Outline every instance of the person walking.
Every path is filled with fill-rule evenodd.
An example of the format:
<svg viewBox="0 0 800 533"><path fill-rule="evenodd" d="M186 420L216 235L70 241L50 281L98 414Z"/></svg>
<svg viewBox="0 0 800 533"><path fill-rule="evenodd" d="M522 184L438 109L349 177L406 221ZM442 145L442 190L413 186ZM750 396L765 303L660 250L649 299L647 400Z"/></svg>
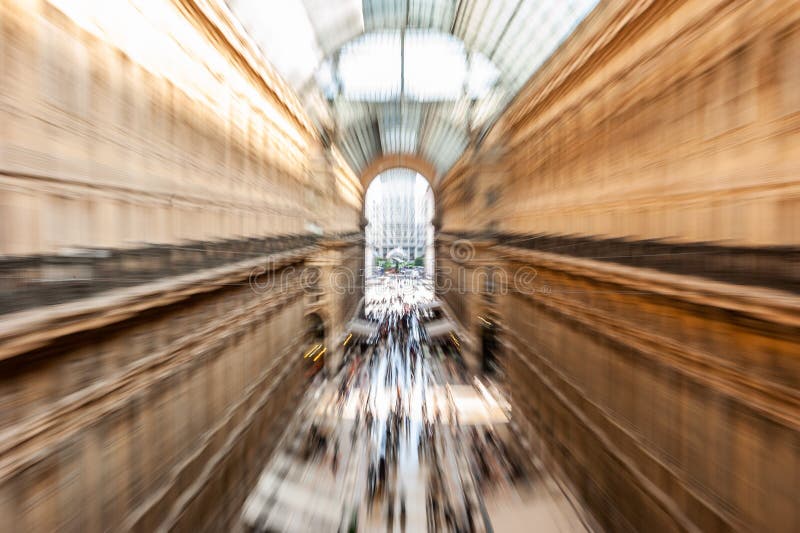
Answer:
<svg viewBox="0 0 800 533"><path fill-rule="evenodd" d="M387 532L390 533L393 531L394 517L394 494L392 490L389 495L387 507Z"/></svg>
<svg viewBox="0 0 800 533"><path fill-rule="evenodd" d="M404 492L401 492L400 501L400 517L399 515L401 532L405 533L406 527L406 511L405 496Z"/></svg>

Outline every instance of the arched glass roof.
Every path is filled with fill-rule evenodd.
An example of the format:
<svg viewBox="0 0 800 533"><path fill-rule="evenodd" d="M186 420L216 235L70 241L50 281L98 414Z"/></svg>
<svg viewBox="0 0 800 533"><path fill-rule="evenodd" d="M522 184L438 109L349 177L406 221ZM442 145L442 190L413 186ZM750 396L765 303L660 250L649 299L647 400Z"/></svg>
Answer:
<svg viewBox="0 0 800 533"><path fill-rule="evenodd" d="M517 92L595 6L599 0L227 0L227 4L264 54L295 89L320 127L333 132L333 139L355 171L359 172L383 154L411 153L429 160L441 175L452 166L472 140L490 126Z"/></svg>
<svg viewBox="0 0 800 533"><path fill-rule="evenodd" d="M409 29L404 32L397 30L382 30L361 35L343 46L336 57L326 59L317 72L316 81L328 99L334 99L339 95L349 100L368 102L392 102L402 98L410 102L453 101L465 95L473 99L484 97L499 79L499 70L480 52L469 52L462 41L448 33L425 30Z"/></svg>

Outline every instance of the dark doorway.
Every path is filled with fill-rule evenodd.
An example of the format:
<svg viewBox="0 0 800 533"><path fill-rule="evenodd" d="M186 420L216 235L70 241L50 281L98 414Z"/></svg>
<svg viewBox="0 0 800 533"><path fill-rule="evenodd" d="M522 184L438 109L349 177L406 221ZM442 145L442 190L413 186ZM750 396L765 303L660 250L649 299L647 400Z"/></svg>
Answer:
<svg viewBox="0 0 800 533"><path fill-rule="evenodd" d="M487 325L485 324L481 326L481 339L482 369L483 373L489 375L495 375L500 371L499 360L499 345L494 325Z"/></svg>

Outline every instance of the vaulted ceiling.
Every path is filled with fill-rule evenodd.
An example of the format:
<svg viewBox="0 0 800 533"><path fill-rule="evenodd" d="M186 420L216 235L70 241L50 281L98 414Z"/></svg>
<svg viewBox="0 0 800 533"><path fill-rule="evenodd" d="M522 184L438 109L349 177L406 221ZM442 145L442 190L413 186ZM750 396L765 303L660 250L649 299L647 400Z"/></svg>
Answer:
<svg viewBox="0 0 800 533"><path fill-rule="evenodd" d="M594 7L598 0L226 0L231 10L264 54L295 89L322 132L328 133L358 174L376 159L387 154L411 154L431 162L440 176L452 166L472 140L486 132L515 94Z"/></svg>

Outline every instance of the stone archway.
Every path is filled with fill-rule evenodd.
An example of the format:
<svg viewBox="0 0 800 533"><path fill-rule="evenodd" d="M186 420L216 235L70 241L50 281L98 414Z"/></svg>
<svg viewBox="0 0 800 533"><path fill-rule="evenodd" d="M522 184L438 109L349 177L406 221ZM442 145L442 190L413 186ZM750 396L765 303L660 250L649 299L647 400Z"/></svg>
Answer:
<svg viewBox="0 0 800 533"><path fill-rule="evenodd" d="M359 177L365 192L373 180L373 179L383 172L393 168L407 168L415 171L428 180L433 189L437 176L437 172L435 166L425 159L417 155L411 154L395 154L385 154L371 162L361 173Z"/></svg>
<svg viewBox="0 0 800 533"><path fill-rule="evenodd" d="M365 236L364 271L369 276L386 268L397 269L403 266L415 269L411 274L432 277L434 270L435 244L435 230L434 221L437 215L436 198L430 176L433 169L430 164L418 158L394 156L377 159L361 178L367 179L363 207ZM397 162L412 162L411 166L395 166Z"/></svg>

